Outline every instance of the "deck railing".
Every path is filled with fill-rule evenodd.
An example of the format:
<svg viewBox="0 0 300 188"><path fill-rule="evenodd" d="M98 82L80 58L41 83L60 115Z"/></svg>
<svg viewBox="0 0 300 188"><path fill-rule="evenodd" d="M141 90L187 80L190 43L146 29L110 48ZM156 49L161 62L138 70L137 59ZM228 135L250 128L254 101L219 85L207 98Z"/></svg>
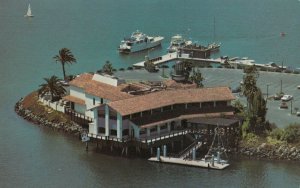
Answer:
<svg viewBox="0 0 300 188"><path fill-rule="evenodd" d="M71 120L76 122L80 124L82 123L87 124L93 122L93 119L84 115L85 114L81 114L77 112L76 112L73 110L69 108L65 108L65 114L69 115L71 118Z"/></svg>

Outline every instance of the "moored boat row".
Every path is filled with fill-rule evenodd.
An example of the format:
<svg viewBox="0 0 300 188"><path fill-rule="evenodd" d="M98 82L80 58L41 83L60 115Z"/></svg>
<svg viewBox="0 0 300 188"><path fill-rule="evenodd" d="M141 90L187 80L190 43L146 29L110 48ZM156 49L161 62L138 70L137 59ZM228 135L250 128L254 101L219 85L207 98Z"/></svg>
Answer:
<svg viewBox="0 0 300 188"><path fill-rule="evenodd" d="M138 31L133 32L130 37L124 38L121 42L118 48L118 52L128 54L145 50L153 48L161 45L161 44L164 39L164 37L160 36L150 36L141 32L142 31L136 30ZM172 35L169 47L167 48L169 53L176 52L181 48L188 47L186 46L190 46L194 43L190 40L185 39L182 35L178 34L177 34L173 36ZM219 44L215 43L210 43L206 48L212 52L218 51L221 45L219 42Z"/></svg>

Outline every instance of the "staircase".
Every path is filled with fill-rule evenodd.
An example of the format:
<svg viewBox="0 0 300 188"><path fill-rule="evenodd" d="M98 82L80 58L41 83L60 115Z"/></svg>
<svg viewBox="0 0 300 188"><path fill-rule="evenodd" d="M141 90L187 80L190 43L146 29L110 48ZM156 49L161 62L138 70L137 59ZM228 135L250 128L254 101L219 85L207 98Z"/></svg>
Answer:
<svg viewBox="0 0 300 188"><path fill-rule="evenodd" d="M196 152L198 148L199 149L202 145L202 142L195 141L184 150L179 154L179 158L185 159L191 156L194 148Z"/></svg>

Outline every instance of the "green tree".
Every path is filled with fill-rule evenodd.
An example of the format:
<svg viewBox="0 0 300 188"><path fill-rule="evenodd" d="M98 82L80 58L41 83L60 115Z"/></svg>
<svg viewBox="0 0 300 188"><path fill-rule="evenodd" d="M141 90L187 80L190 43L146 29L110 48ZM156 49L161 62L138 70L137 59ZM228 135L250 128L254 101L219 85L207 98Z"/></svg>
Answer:
<svg viewBox="0 0 300 188"><path fill-rule="evenodd" d="M61 63L62 67L64 80L65 78L66 80L65 64L71 64L76 63L76 60L74 56L68 48L61 48L63 49L59 50L59 54L53 57L56 62L57 64L57 62Z"/></svg>
<svg viewBox="0 0 300 188"><path fill-rule="evenodd" d="M251 67L246 67L244 71L245 71L246 75L244 76L242 88L243 95L247 98L247 104L248 112L253 114L255 111L253 110L254 106L254 99L256 96L259 90L259 89L256 85L257 71L254 66L249 66Z"/></svg>
<svg viewBox="0 0 300 188"><path fill-rule="evenodd" d="M204 79L201 72L199 72L201 71L197 69L197 72L194 68L193 71L193 72L189 79L191 81L195 83L196 83L197 87L203 87L203 81Z"/></svg>
<svg viewBox="0 0 300 188"><path fill-rule="evenodd" d="M112 65L113 64L109 62L111 61L105 61L107 62L103 65L102 70L102 72L110 75L113 75L113 71L114 69Z"/></svg>
<svg viewBox="0 0 300 188"><path fill-rule="evenodd" d="M145 61L144 65L145 69L149 72L157 72L157 71L156 67L154 63L148 60L146 61Z"/></svg>
<svg viewBox="0 0 300 188"><path fill-rule="evenodd" d="M39 89L38 90L38 94L42 97L43 97L47 94L50 94L51 96L51 101L54 101L56 99L60 99L62 95L63 95L67 92L66 91L60 81L62 80L60 79L59 79L55 76L53 76L49 78L45 78L43 79L47 82L42 84L41 84Z"/></svg>
<svg viewBox="0 0 300 188"><path fill-rule="evenodd" d="M181 62L183 63L183 75L185 76L185 80L189 80L190 74L192 70L193 66L192 62L188 61Z"/></svg>
<svg viewBox="0 0 300 188"><path fill-rule="evenodd" d="M244 70L246 74L244 77L242 88L243 95L247 98L247 116L249 119L249 129L252 131L261 131L265 129L265 118L267 110L266 106L266 102L260 89L261 88L258 88L256 84L256 80L259 75L259 74L255 66L251 66L246 68Z"/></svg>

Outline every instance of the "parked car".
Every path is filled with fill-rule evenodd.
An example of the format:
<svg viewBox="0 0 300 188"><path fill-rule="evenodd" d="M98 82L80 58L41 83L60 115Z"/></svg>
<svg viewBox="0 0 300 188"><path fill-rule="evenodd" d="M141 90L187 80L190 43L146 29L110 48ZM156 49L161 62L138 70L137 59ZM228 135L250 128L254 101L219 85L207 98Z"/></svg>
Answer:
<svg viewBox="0 0 300 188"><path fill-rule="evenodd" d="M280 99L283 101L289 101L293 99L293 96L291 95L285 95Z"/></svg>

